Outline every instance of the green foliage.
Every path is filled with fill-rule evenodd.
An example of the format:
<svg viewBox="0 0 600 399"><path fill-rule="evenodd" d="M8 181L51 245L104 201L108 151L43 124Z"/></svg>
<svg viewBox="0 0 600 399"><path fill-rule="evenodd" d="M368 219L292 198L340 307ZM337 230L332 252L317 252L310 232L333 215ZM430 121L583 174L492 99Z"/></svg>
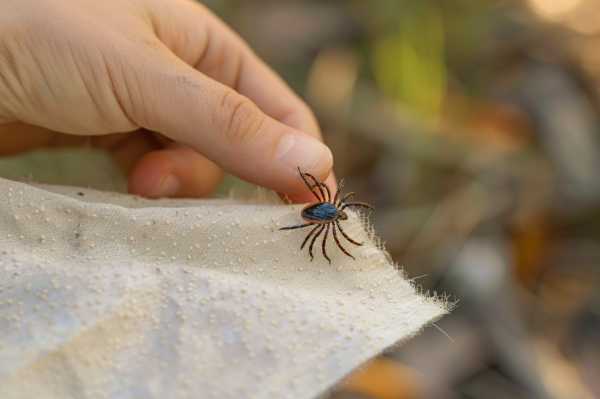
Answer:
<svg viewBox="0 0 600 399"><path fill-rule="evenodd" d="M424 2L415 4L397 16L396 21L390 32L377 39L374 48L373 68L376 80L382 91L399 104L409 109L418 115L429 118L435 118L439 114L446 87L446 70L444 58L444 32L442 15L438 7Z"/></svg>
<svg viewBox="0 0 600 399"><path fill-rule="evenodd" d="M446 93L447 77L446 49L447 43L446 21L443 6L438 2L426 0L407 0L403 1L383 0L375 4L353 3L363 16L369 39L367 50L373 77L381 91L400 107L417 116L428 119L436 119L440 114L442 103Z"/></svg>

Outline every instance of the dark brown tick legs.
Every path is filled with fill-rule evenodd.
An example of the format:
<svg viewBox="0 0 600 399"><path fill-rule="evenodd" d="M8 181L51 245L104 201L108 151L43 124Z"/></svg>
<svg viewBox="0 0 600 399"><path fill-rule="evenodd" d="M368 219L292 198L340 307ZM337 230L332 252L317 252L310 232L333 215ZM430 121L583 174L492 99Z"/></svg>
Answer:
<svg viewBox="0 0 600 399"><path fill-rule="evenodd" d="M321 234L323 232L325 225L320 225L320 229L317 232L313 237L309 246L309 252L311 260L311 262L314 258L313 251L313 247L316 240Z"/></svg>
<svg viewBox="0 0 600 399"><path fill-rule="evenodd" d="M298 168L300 175L305 184L312 193L316 198L318 202L323 202L323 200L319 194L314 190L314 186L311 186L309 182L307 180L304 173ZM324 193L320 189L319 187L319 191L323 197Z"/></svg>
<svg viewBox="0 0 600 399"><path fill-rule="evenodd" d="M317 187L319 191L322 195L324 199L320 202L330 202L331 198L331 194L329 189L328 186L323 183L318 181L314 176L308 173L303 174L311 179L315 183L309 187ZM323 189L324 187L325 191L324 193ZM324 194L327 193L327 195Z"/></svg>
<svg viewBox="0 0 600 399"><path fill-rule="evenodd" d="M337 224L338 223L334 224L332 228L335 241L337 245L345 254L353 259L355 259L355 257L348 252L341 244L338 238L337 233L337 227L336 229Z"/></svg>
<svg viewBox="0 0 600 399"><path fill-rule="evenodd" d="M301 172L300 168L298 168L298 170L305 184L314 195L317 198L318 202L324 202L325 200L325 194L321 188L318 181L311 175L310 174ZM306 178L306 176L310 177L315 183L314 185L311 185ZM316 187L321 195L319 196L316 191L312 190Z"/></svg>
<svg viewBox="0 0 600 399"><path fill-rule="evenodd" d="M363 244L352 239L346 234L339 223L340 222L336 220L335 222L337 227L340 231L346 240L358 246L362 246Z"/></svg>
<svg viewBox="0 0 600 399"><path fill-rule="evenodd" d="M327 196L326 202L330 202L331 204L331 193L329 187L323 183L319 183L319 185L325 189Z"/></svg>
<svg viewBox="0 0 600 399"><path fill-rule="evenodd" d="M305 238L301 246L301 250L302 250L308 241L311 236L316 232L319 227L321 227L321 226L317 224L314 229L312 229L308 235Z"/></svg>
<svg viewBox="0 0 600 399"><path fill-rule="evenodd" d="M327 223L329 224L326 224L325 234L323 239L322 242L322 251L323 255L327 260L329 263L330 264L331 264L331 260L328 256L326 250L326 245L331 223Z"/></svg>
<svg viewBox="0 0 600 399"><path fill-rule="evenodd" d="M307 223L305 224L292 226L280 228L279 230L289 230L302 228L313 225L315 223Z"/></svg>

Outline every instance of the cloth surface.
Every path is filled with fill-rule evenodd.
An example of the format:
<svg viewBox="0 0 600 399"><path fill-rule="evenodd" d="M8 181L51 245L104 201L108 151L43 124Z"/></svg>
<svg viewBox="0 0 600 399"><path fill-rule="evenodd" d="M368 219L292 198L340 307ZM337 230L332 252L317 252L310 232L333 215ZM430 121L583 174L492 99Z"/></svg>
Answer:
<svg viewBox="0 0 600 399"><path fill-rule="evenodd" d="M344 242L358 260L342 255L330 235L327 246L332 262L330 266L322 256L319 241L314 262L299 247L309 230L279 231L280 227L301 223L300 206L238 202L230 200L146 200L126 195L62 186L37 186L0 179L0 398L313 398L331 388L337 381L374 355L414 334L427 323L446 312L442 303L418 294L380 248L355 212L342 224L348 235L366 244L359 248Z"/></svg>

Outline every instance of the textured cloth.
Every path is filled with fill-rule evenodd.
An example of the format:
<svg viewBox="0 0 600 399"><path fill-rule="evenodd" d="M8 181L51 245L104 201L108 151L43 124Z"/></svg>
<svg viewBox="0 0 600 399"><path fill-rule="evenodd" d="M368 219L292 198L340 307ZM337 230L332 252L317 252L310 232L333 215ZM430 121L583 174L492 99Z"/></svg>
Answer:
<svg viewBox="0 0 600 399"><path fill-rule="evenodd" d="M340 252L330 235L327 247L333 264L323 259L319 241L314 262L299 246L309 230L278 231L280 227L301 223L299 206L243 203L226 200L150 201L127 195L60 186L36 186L0 179L0 398L313 398L330 388L345 375L382 350L416 333L423 325L445 313L442 304L418 294L380 248L355 212L342 224L349 236L367 243L361 247L344 244L357 258L356 262Z"/></svg>

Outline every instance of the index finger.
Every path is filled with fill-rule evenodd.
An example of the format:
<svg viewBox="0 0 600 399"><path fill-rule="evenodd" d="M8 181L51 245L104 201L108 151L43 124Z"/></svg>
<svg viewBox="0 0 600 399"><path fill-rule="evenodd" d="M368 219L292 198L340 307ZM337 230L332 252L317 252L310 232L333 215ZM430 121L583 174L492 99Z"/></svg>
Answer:
<svg viewBox="0 0 600 399"><path fill-rule="evenodd" d="M209 10L195 2L185 0L176 2L175 6L168 2L155 2L154 24L155 32L160 40L180 58L204 74L234 89L254 102L264 113L285 124L322 141L322 136L316 119L310 109L289 87L286 83L259 58L239 36ZM294 201L309 201L311 197L299 177L294 185L296 191L288 193ZM336 186L332 171L324 171L316 176L325 182L335 191Z"/></svg>

